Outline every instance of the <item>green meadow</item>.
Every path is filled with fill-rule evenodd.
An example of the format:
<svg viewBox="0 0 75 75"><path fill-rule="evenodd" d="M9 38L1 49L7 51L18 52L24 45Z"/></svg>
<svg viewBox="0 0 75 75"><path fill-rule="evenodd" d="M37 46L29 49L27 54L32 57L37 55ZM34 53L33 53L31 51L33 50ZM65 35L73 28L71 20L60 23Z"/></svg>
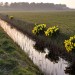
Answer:
<svg viewBox="0 0 75 75"><path fill-rule="evenodd" d="M27 54L24 53L26 52L23 52L21 48L15 43L13 41L9 36L8 38L8 35L4 32L2 28L0 26L0 75L43 75L41 71L37 68L39 67L36 67L30 59L29 59Z"/></svg>
<svg viewBox="0 0 75 75"><path fill-rule="evenodd" d="M58 11L44 12L16 12L12 11L14 12L6 12L3 14L11 15L18 19L23 20L23 21L32 23L37 24L46 24L47 26L47 28L53 26L58 26L60 30L60 35L59 35L53 39L51 39L52 42L58 46L63 48L64 46L64 41L65 39L69 39L69 37L75 35L75 11ZM25 30L25 29L31 32L32 28L33 30L33 24L31 27L31 24L29 28L27 28L27 26L22 23L22 26L21 24L14 21L14 23L18 26L22 27L23 30ZM44 38L42 37L42 39L46 39ZM48 42L50 39L48 40L47 38Z"/></svg>
<svg viewBox="0 0 75 75"><path fill-rule="evenodd" d="M11 11L13 12L2 12L2 14L6 15L1 17L4 19L2 20L4 20L11 24L12 27L13 25L21 31L27 34L34 39L34 36L36 41L35 47L37 48L38 47L40 48L36 50L44 50L42 49L46 47L50 50L52 50L56 52L58 56L59 55L62 57L67 58L67 56L69 60L69 57L67 55L68 53L65 47L64 41L68 39L69 39L70 36L74 36L75 34L75 11L58 11L42 12L21 12L17 11L19 12ZM32 30L35 25L36 24L46 24L48 29L48 27L50 27L54 26L58 26L59 28L59 34L56 34L58 35L52 38L48 37L47 37L44 35L40 36L39 34L38 36L33 34L32 31ZM8 18L11 16L15 17L12 19L12 20ZM7 14L9 16L6 16ZM71 54L70 58L72 56Z"/></svg>
<svg viewBox="0 0 75 75"><path fill-rule="evenodd" d="M42 24L40 23L47 24L47 27L54 26L54 25L58 25L60 29L61 32L68 35L74 35L75 29L75 11L53 11L49 12L6 12L5 14L11 15L24 21L36 23L37 25L37 23Z"/></svg>

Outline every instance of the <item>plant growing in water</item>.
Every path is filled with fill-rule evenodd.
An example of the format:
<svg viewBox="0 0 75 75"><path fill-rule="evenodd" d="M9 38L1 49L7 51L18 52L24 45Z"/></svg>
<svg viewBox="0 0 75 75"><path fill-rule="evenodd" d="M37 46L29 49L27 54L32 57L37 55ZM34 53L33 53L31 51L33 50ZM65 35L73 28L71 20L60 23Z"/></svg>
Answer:
<svg viewBox="0 0 75 75"><path fill-rule="evenodd" d="M69 52L72 52L70 51L75 50L75 34L72 38L71 36L69 40L65 40L64 42L66 50Z"/></svg>
<svg viewBox="0 0 75 75"><path fill-rule="evenodd" d="M35 25L35 26L32 31L32 33L36 35L40 34L44 34L44 32L46 29L46 24L38 24L40 25Z"/></svg>
<svg viewBox="0 0 75 75"><path fill-rule="evenodd" d="M14 17L13 16L9 16L9 19L13 19Z"/></svg>
<svg viewBox="0 0 75 75"><path fill-rule="evenodd" d="M52 26L54 27L50 27L46 30L48 31L45 31L45 35L50 37L53 36L54 36L59 33L59 29L58 26Z"/></svg>

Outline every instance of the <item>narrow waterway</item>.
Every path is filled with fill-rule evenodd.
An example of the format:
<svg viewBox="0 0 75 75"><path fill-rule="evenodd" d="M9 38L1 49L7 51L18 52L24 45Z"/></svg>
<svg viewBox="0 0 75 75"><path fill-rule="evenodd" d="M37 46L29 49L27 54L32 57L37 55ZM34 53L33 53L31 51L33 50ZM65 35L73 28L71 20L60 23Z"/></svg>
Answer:
<svg viewBox="0 0 75 75"><path fill-rule="evenodd" d="M15 42L23 49L21 50L24 50L28 55L33 62L35 64L43 71L45 75L67 75L69 74L65 74L64 69L65 71L65 67L67 67L68 62L67 62L61 58L60 57L58 63L51 62L49 59L45 58L45 56L48 52L46 48L45 51L47 52L43 53L39 52L35 49L34 49L33 45L34 47L35 41L32 40L21 32L16 29L17 28L12 28L8 23L0 19L0 25L4 30L13 40Z"/></svg>

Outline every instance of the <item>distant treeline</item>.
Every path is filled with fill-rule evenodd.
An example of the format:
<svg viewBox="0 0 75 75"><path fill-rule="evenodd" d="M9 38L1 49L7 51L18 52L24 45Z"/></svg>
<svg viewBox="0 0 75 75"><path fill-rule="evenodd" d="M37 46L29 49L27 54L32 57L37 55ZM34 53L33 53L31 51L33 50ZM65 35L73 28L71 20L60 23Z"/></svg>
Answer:
<svg viewBox="0 0 75 75"><path fill-rule="evenodd" d="M7 10L7 11L11 10L20 11L18 10L23 11L39 11L44 10L44 11L48 10L46 11L53 10L69 10L71 8L68 8L65 4L61 4L47 3L36 3L32 2L34 3L22 2L17 2L19 3L15 2L10 4L7 2L6 3L0 2L0 10Z"/></svg>

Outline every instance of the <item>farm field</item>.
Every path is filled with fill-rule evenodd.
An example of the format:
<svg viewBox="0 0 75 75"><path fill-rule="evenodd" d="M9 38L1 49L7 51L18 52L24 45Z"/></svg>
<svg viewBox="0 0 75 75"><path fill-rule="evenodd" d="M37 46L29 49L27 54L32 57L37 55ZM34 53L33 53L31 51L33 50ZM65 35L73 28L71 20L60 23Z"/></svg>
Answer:
<svg viewBox="0 0 75 75"><path fill-rule="evenodd" d="M12 11L14 12L5 12L5 13L3 12L2 14L10 16L14 16L14 18L15 19L11 20L7 17L4 17L4 19L8 22L12 24L16 27L22 31L27 33L28 34L33 37L33 36L37 38L37 46L40 47L38 46L42 47L44 46L49 48L49 50L52 49L55 51L56 49L57 53L59 53L60 56L66 55L67 58L67 55L66 54L64 55L65 54L62 53L66 51L65 47L64 42L67 38L68 40L70 36L74 36L75 34L75 11L57 11L53 12L55 11L51 12L16 12ZM60 35L59 33L56 37L52 38L47 37L43 36L37 36L32 34L32 30L35 25L36 24L46 24L47 26L47 28L53 26L58 26L60 31ZM39 42L38 39L38 37L41 41L42 39L42 42ZM59 52L58 50L59 48Z"/></svg>
<svg viewBox="0 0 75 75"><path fill-rule="evenodd" d="M8 35L4 32L2 28L0 26L0 75L42 75L41 71L38 69L28 57L25 53L26 52L23 52L19 46L15 43L14 43L12 39L11 40L9 36L8 38Z"/></svg>
<svg viewBox="0 0 75 75"><path fill-rule="evenodd" d="M18 19L23 20L23 21L32 23L37 24L45 24L48 26L46 27L57 26L60 28L60 35L58 35L56 39L56 36L55 39L52 40L53 39L50 39L54 42L52 43L54 43L60 47L64 47L63 46L64 43L63 43L65 39L68 39L69 37L74 35L75 33L75 11L57 11L53 12L55 11L51 12L53 11L49 12L16 12L12 11L14 12L6 12L3 14L11 15ZM27 30L28 32L32 32L32 30L34 26L35 25L30 26L32 25L29 25L28 29L27 26L22 23L22 26L19 21L19 23L18 23L14 21L14 22L18 27L19 25L21 29L21 26L23 30Z"/></svg>
<svg viewBox="0 0 75 75"><path fill-rule="evenodd" d="M36 42L35 46L36 50L41 50L39 51L43 50L43 52L45 47L46 49L46 46L51 53L49 53L47 57L51 59L49 60L54 59L53 61L55 61L57 57L60 57L66 60L72 62L70 63L74 63L75 61L75 54L74 52L70 53L66 51L68 50L66 50L64 42L65 40L70 38L70 36L74 36L75 34L75 11L63 11L47 12L16 12L12 11L14 12L4 12L1 14L0 15L1 19L2 19L8 22L8 24L9 22L12 28L15 27L19 30L21 31L28 36L29 34L29 38L30 38L36 41ZM46 24L47 26L47 28L53 26L58 26L59 28L59 35L58 33L56 37L55 37L49 38L51 37L47 37L44 35L40 36L42 35L38 35L38 36L33 34L32 31L32 30L35 25L36 24ZM10 16L13 16L13 19L9 19ZM55 57L56 58L51 58L51 57ZM71 40L74 41L75 41L75 40Z"/></svg>
<svg viewBox="0 0 75 75"><path fill-rule="evenodd" d="M56 11L54 12L5 12L5 14L11 15L24 21L36 23L37 25L37 23L40 24L42 23L47 25L47 27L52 26L56 25L54 26L58 25L60 29L61 32L68 35L74 35L75 29L74 30L75 26L75 11Z"/></svg>

